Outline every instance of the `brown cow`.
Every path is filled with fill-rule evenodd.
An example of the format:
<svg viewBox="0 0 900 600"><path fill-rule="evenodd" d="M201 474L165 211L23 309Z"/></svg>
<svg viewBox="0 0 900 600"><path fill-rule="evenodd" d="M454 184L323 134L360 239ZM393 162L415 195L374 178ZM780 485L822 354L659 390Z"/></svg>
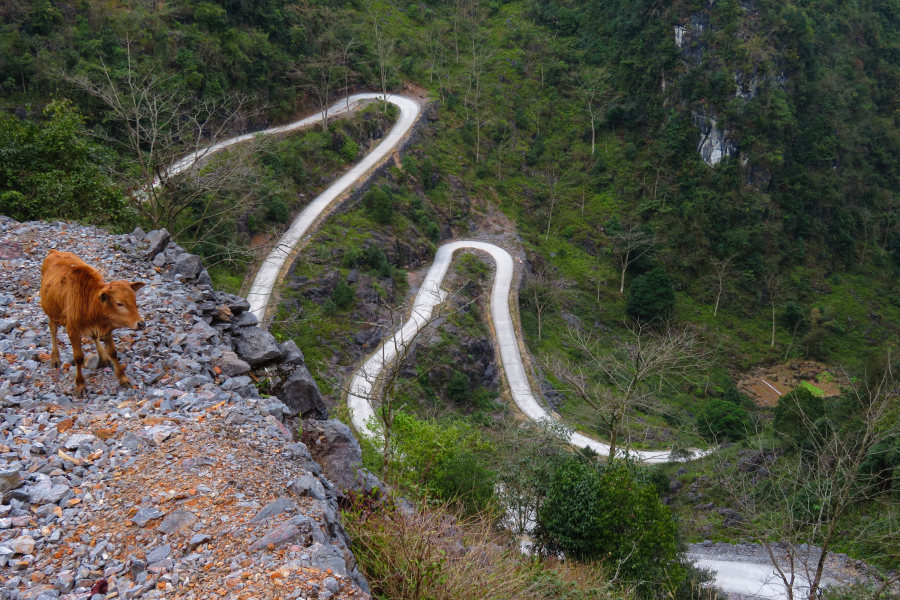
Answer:
<svg viewBox="0 0 900 600"><path fill-rule="evenodd" d="M82 334L91 337L96 347L100 364L113 366L120 385L129 386L129 381L119 361L111 333L116 328L145 329L145 322L137 311L135 292L145 285L140 282L114 281L107 284L97 270L88 265L74 254L51 249L42 266L41 305L49 320L52 342L51 363L54 368L61 366L57 338L57 329L59 325L65 326L71 343L76 370L75 397L83 397L85 392L85 381L82 372L84 357L81 345Z"/></svg>

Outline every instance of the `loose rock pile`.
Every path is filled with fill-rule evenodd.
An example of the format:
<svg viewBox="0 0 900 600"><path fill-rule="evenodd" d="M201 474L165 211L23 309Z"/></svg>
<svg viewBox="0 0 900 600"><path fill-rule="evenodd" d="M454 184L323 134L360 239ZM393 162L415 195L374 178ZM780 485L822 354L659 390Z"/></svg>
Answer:
<svg viewBox="0 0 900 600"><path fill-rule="evenodd" d="M289 416L326 417L327 410L294 342L280 343L258 327L245 299L213 291L200 259L171 242L165 230L114 236L90 227L61 223L20 223L0 217L0 526L0 599L222 598L248 600L255 598L369 598L366 583L359 573L339 516L336 498L341 494L284 422ZM50 369L48 323L39 306L40 266L49 248L74 252L110 280L123 279L148 283L138 294L138 307L147 323L146 331L117 331L116 344L133 387L120 388L111 369L99 369L96 355L87 355L87 398L78 402L72 396L74 381L68 336L60 336L63 369ZM358 453L350 452L340 472L360 473L359 486L374 487L370 476L357 469ZM262 398L255 382L263 376L277 396Z"/></svg>

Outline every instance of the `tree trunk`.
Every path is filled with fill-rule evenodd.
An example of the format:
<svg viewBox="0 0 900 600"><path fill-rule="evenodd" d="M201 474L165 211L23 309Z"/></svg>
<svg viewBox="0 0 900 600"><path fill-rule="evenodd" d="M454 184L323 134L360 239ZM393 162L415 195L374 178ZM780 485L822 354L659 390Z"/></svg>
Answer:
<svg viewBox="0 0 900 600"><path fill-rule="evenodd" d="M774 348L775 338L775 305L773 301L772 306L772 334L770 347Z"/></svg>

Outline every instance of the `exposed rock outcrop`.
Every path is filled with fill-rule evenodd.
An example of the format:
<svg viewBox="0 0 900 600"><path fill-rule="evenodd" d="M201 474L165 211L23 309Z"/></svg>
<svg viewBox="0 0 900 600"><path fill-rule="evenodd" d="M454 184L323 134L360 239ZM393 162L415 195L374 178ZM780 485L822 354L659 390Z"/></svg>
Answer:
<svg viewBox="0 0 900 600"><path fill-rule="evenodd" d="M337 502L343 488L330 480L297 435L291 414L325 416L324 405L297 346L291 342L277 344L270 334L256 327L245 299L211 290L199 259L173 244L164 231L113 236L91 227L60 223L19 223L0 216L0 248L21 248L0 257L0 442L4 463L0 476L0 566L8 567L0 581L0 598L61 598L71 600L94 597L145 598L243 597L263 583L276 595L344 599L369 597L340 520ZM71 342L61 334L62 370L49 367L49 334L39 303L40 265L49 247L75 252L107 278L146 282L137 302L147 324L145 331L116 331L118 349L132 387L120 388L110 368L88 369L86 399L72 397ZM256 384L279 379L278 394L263 399ZM305 387L295 394L289 383L303 380Z"/></svg>

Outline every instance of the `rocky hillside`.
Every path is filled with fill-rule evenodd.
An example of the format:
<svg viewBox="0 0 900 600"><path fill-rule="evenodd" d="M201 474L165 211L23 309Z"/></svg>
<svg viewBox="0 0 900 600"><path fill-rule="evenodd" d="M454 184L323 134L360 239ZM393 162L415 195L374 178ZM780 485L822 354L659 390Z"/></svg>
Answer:
<svg viewBox="0 0 900 600"><path fill-rule="evenodd" d="M298 438L301 416L326 417L326 408L294 342L280 343L258 327L245 299L213 291L199 258L170 242L166 230L115 236L97 229L64 223L18 222L0 216L0 452L5 463L0 466L0 599L125 598L368 598L368 587L358 570L339 516L338 501L346 489L377 488L378 480L358 468L360 450L348 428L337 421L307 421L304 427L324 470ZM68 337L60 336L63 369L50 369L48 322L39 305L40 266L49 248L75 252L110 280L123 279L148 283L138 294L138 306L147 323L146 331L119 331L115 341L133 387L120 389L110 368L98 368L96 354L87 355L87 398L76 401ZM263 397L257 386L278 394Z"/></svg>

